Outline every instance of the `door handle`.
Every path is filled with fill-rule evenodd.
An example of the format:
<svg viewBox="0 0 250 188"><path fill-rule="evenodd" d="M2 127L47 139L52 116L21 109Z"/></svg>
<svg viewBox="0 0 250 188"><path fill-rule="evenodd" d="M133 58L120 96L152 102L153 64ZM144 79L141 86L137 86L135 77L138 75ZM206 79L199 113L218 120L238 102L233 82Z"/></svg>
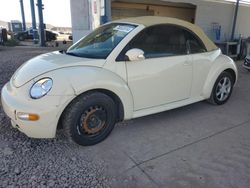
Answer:
<svg viewBox="0 0 250 188"><path fill-rule="evenodd" d="M184 66L188 66L191 65L191 62L187 60L183 63Z"/></svg>

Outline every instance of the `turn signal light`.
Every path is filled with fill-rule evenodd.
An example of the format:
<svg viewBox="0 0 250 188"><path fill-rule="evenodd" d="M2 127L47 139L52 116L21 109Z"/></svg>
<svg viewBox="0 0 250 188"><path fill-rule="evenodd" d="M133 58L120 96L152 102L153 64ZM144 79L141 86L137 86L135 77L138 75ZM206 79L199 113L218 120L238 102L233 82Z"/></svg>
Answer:
<svg viewBox="0 0 250 188"><path fill-rule="evenodd" d="M39 120L39 115L35 114L29 113L18 112L17 115L18 119L28 121L35 121Z"/></svg>

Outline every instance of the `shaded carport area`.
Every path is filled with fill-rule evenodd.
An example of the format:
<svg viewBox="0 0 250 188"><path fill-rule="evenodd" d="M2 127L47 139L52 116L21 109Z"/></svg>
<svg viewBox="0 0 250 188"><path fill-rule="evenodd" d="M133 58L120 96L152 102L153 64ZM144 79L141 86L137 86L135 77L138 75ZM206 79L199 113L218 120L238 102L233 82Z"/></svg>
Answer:
<svg viewBox="0 0 250 188"><path fill-rule="evenodd" d="M194 23L195 22L195 18L196 6L192 4L188 3L182 3L168 2L157 0L153 1L147 0L131 1L133 0L121 0L117 1L111 1L111 19L113 20L125 18L129 17L148 16L156 16L173 17L181 19L190 22Z"/></svg>

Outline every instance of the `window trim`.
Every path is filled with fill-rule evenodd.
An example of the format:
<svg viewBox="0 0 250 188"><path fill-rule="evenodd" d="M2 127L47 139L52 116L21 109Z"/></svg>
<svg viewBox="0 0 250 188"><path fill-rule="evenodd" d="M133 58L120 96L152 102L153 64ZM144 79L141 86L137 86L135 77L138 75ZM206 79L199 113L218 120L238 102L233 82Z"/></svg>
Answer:
<svg viewBox="0 0 250 188"><path fill-rule="evenodd" d="M193 37L201 44L205 51L206 52L201 52L197 53L199 52L195 53L191 53L190 45L186 44L188 48L189 54L190 55L194 54L207 53L208 51L203 41L198 37L196 33L195 33L191 30L182 26L181 26L183 29L192 34Z"/></svg>
<svg viewBox="0 0 250 188"><path fill-rule="evenodd" d="M144 31L149 28L159 26L174 26L180 29L184 30L188 32L201 44L205 51L206 52L195 53L191 53L191 51L190 46L186 44L187 52L186 54L175 55L161 56L157 57L147 58L146 59L158 58L169 57L178 56L189 55L196 54L207 53L208 51L204 43L199 37L198 35L188 28L185 27L180 25L169 23L165 23L167 24L158 24L147 27L143 29L133 37L121 51L117 57L116 57L115 61L117 62L126 61L125 54L127 53L123 51L127 48L127 47L131 41ZM184 35L186 39L186 34L184 34ZM123 52L124 53L124 57L120 57L123 56ZM129 50L128 48L127 52Z"/></svg>

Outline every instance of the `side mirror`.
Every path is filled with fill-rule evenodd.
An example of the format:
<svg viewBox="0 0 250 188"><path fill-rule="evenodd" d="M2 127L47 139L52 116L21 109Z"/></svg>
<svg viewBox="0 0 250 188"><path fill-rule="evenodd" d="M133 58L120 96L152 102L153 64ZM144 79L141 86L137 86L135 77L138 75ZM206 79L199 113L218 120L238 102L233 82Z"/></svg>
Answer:
<svg viewBox="0 0 250 188"><path fill-rule="evenodd" d="M143 50L135 48L133 48L126 52L125 56L127 57L129 61L140 61L145 59L144 52Z"/></svg>

